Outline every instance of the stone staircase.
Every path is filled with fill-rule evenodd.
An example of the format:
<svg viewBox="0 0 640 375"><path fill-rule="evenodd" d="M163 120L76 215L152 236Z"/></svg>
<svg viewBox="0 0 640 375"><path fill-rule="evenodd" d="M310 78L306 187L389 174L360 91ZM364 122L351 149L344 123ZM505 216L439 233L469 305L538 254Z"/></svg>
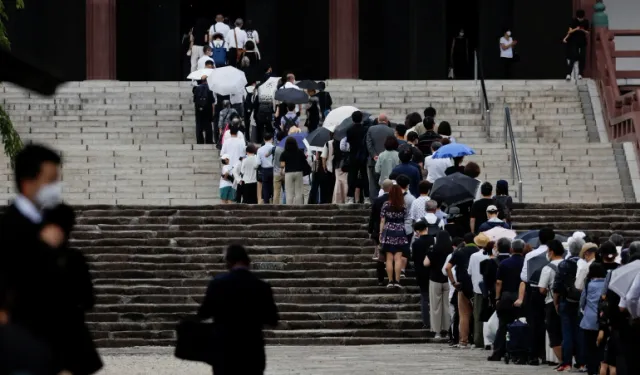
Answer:
<svg viewBox="0 0 640 375"><path fill-rule="evenodd" d="M391 290L377 286L372 258L373 246L366 231L369 210L361 206L253 206L234 205L206 207L78 207L79 223L73 235L72 245L82 250L90 259L99 303L87 319L100 347L115 347L171 345L175 339L174 327L179 319L195 313L211 277L223 271L223 251L228 244L237 243L247 246L253 261L253 270L272 285L283 322L275 329L265 333L268 344L297 345L313 345L405 343L429 342L432 336L421 327L418 290L410 272L404 290ZM520 231L551 225L567 235L578 229L603 240L614 231L623 234L628 240L640 238L640 230L635 222L640 215L640 204L594 205L530 205L518 205L514 213L515 227Z"/></svg>
<svg viewBox="0 0 640 375"><path fill-rule="evenodd" d="M67 199L73 204L142 205L207 205L217 203L220 165L213 147L195 145L190 82L139 82L89 81L68 83L52 98L44 98L9 85L0 86L0 103L6 108L23 139L52 145L62 151L65 157L63 172ZM537 203L582 202L586 203L635 201L631 195L623 193L618 160L622 156L609 144L589 143L589 131L577 86L561 81L487 81L488 95L493 108L492 125L489 139L481 117L479 86L470 81L339 81L327 82L336 105L353 105L374 114L385 111L394 121L402 122L408 112L422 112L426 106L434 106L438 111L437 120L451 122L456 139L473 147L478 154L471 158L482 166L482 180L493 181L510 177L510 152L503 142L504 105L510 105L524 181L524 201ZM0 202L7 202L12 196L11 172L6 158L0 157L0 178L5 181L0 192Z"/></svg>

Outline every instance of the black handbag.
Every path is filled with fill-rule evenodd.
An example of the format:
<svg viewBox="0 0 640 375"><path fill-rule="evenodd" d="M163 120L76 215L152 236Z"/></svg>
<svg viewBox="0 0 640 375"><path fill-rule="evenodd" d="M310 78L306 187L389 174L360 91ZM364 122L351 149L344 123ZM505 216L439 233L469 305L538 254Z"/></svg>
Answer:
<svg viewBox="0 0 640 375"><path fill-rule="evenodd" d="M214 356L216 352L215 341L215 332L213 323L204 323L193 317L182 320L178 325L176 329L177 340L174 354L176 358L188 361L201 362L212 365L214 360Z"/></svg>

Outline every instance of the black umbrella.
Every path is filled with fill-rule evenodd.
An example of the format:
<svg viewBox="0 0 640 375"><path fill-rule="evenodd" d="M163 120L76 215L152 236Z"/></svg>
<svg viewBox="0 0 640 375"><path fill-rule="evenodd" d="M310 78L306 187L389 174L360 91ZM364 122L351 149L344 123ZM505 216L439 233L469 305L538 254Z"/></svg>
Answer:
<svg viewBox="0 0 640 375"><path fill-rule="evenodd" d="M320 87L318 83L312 80L304 80L302 81L301 81L296 84L300 89L313 90L319 90Z"/></svg>
<svg viewBox="0 0 640 375"><path fill-rule="evenodd" d="M342 123L335 128L334 135L334 139L341 140L347 136L347 132L354 124L351 116L347 117ZM368 126L373 124L373 120L369 117L372 115L366 112L362 112L363 114L363 125Z"/></svg>
<svg viewBox="0 0 640 375"><path fill-rule="evenodd" d="M44 95L53 95L57 87L64 82L49 73L22 60L16 57L10 52L0 47L0 80L14 83L20 86Z"/></svg>
<svg viewBox="0 0 640 375"><path fill-rule="evenodd" d="M533 248L537 248L540 246L539 237L539 230L530 230L532 231L525 232L518 235L515 239L522 239L525 243L530 244ZM564 235L556 234L555 239L561 242L566 242L568 238Z"/></svg>
<svg viewBox="0 0 640 375"><path fill-rule="evenodd" d="M331 137L330 131L327 128L321 127L308 134L306 138L310 146L320 147L324 147L327 142L330 141Z"/></svg>
<svg viewBox="0 0 640 375"><path fill-rule="evenodd" d="M293 88L288 88L284 89L280 89L275 92L275 100L277 100L285 103L298 104L305 104L309 102L309 97L304 91Z"/></svg>
<svg viewBox="0 0 640 375"><path fill-rule="evenodd" d="M431 198L441 204L446 204L449 206L466 202L475 198L477 189L480 182L473 178L467 176L461 173L457 173L436 179L431 194Z"/></svg>

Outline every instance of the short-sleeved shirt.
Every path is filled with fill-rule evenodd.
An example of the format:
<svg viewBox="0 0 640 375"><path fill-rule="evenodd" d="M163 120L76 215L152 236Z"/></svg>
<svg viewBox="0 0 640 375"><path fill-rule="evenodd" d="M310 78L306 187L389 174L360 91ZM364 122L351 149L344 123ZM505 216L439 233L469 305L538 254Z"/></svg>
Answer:
<svg viewBox="0 0 640 375"><path fill-rule="evenodd" d="M510 36L508 39L504 37L502 37L499 42L500 44L500 57L503 58L513 58L513 47L510 47L506 49L502 49L502 45L506 45L511 44L513 40Z"/></svg>
<svg viewBox="0 0 640 375"><path fill-rule="evenodd" d="M475 224L474 228L471 228L476 234L479 233L479 229L482 224L488 221L486 210L490 205L496 205L495 199L490 198L483 198L474 202L471 208L471 218L475 218Z"/></svg>
<svg viewBox="0 0 640 375"><path fill-rule="evenodd" d="M502 291L505 292L517 293L521 282L520 275L524 262L524 257L520 254L513 254L510 258L505 260L498 266L497 279L502 281Z"/></svg>
<svg viewBox="0 0 640 375"><path fill-rule="evenodd" d="M542 269L540 279L538 284L539 288L544 288L548 290L547 296L545 298L545 304L552 303L553 301L553 293L552 288L556 273L554 269L548 265ZM555 264L556 268L563 259L559 259L551 261L551 264Z"/></svg>
<svg viewBox="0 0 640 375"><path fill-rule="evenodd" d="M284 116L282 117L280 122L283 127L286 123L286 118L293 120L294 120L295 125L299 127L300 121L295 112L289 112Z"/></svg>
<svg viewBox="0 0 640 375"><path fill-rule="evenodd" d="M588 39L587 35L584 31L576 30L569 37L569 42L577 46L586 46ZM581 21L577 19L574 19L571 24L571 28L574 29L579 27L584 30L589 31L590 26L588 20L584 19Z"/></svg>
<svg viewBox="0 0 640 375"><path fill-rule="evenodd" d="M298 152L290 152L286 150L282 152L280 158L280 162L285 162L285 173L298 172L303 172L303 163L306 162L306 159L300 150L295 150Z"/></svg>

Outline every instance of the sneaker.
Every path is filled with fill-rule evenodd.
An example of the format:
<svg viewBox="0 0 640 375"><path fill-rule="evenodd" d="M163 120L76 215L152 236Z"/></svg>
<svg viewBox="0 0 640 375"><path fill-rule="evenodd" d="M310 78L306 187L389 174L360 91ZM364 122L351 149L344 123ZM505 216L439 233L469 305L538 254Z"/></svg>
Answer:
<svg viewBox="0 0 640 375"><path fill-rule="evenodd" d="M584 78L580 75L578 75L578 80L582 80Z"/></svg>
<svg viewBox="0 0 640 375"><path fill-rule="evenodd" d="M404 289L404 286L403 286L398 282L394 284L395 287L399 289Z"/></svg>
<svg viewBox="0 0 640 375"><path fill-rule="evenodd" d="M459 344L455 346L455 348L460 349L470 349L471 347L467 344Z"/></svg>
<svg viewBox="0 0 640 375"><path fill-rule="evenodd" d="M570 365L560 365L554 370L557 372L568 372L572 369Z"/></svg>
<svg viewBox="0 0 640 375"><path fill-rule="evenodd" d="M491 350L492 350L492 346L491 345L487 345L483 348L488 351Z"/></svg>
<svg viewBox="0 0 640 375"><path fill-rule="evenodd" d="M533 359L527 362L528 365L533 366L539 366L540 364L540 363L539 359L535 358L537 359Z"/></svg>
<svg viewBox="0 0 640 375"><path fill-rule="evenodd" d="M389 282L386 287L388 289L394 288L394 284L393 282Z"/></svg>
<svg viewBox="0 0 640 375"><path fill-rule="evenodd" d="M494 362L498 362L502 360L502 357L499 355L494 353L486 359L489 361Z"/></svg>
<svg viewBox="0 0 640 375"><path fill-rule="evenodd" d="M571 81L571 75L567 75L566 77L566 81Z"/></svg>
<svg viewBox="0 0 640 375"><path fill-rule="evenodd" d="M587 371L587 370L586 366L583 365L578 368L578 372L582 373L586 373Z"/></svg>
<svg viewBox="0 0 640 375"><path fill-rule="evenodd" d="M434 340L441 340L442 338L443 337L438 334L437 333L434 337Z"/></svg>
<svg viewBox="0 0 640 375"><path fill-rule="evenodd" d="M401 270L400 280L401 279L405 279L406 277L405 270Z"/></svg>
<svg viewBox="0 0 640 375"><path fill-rule="evenodd" d="M451 340L448 343L448 344L450 348L454 348L457 347L458 344L455 341Z"/></svg>
<svg viewBox="0 0 640 375"><path fill-rule="evenodd" d="M354 204L354 199L353 197L349 197L347 198L345 203L348 204Z"/></svg>

